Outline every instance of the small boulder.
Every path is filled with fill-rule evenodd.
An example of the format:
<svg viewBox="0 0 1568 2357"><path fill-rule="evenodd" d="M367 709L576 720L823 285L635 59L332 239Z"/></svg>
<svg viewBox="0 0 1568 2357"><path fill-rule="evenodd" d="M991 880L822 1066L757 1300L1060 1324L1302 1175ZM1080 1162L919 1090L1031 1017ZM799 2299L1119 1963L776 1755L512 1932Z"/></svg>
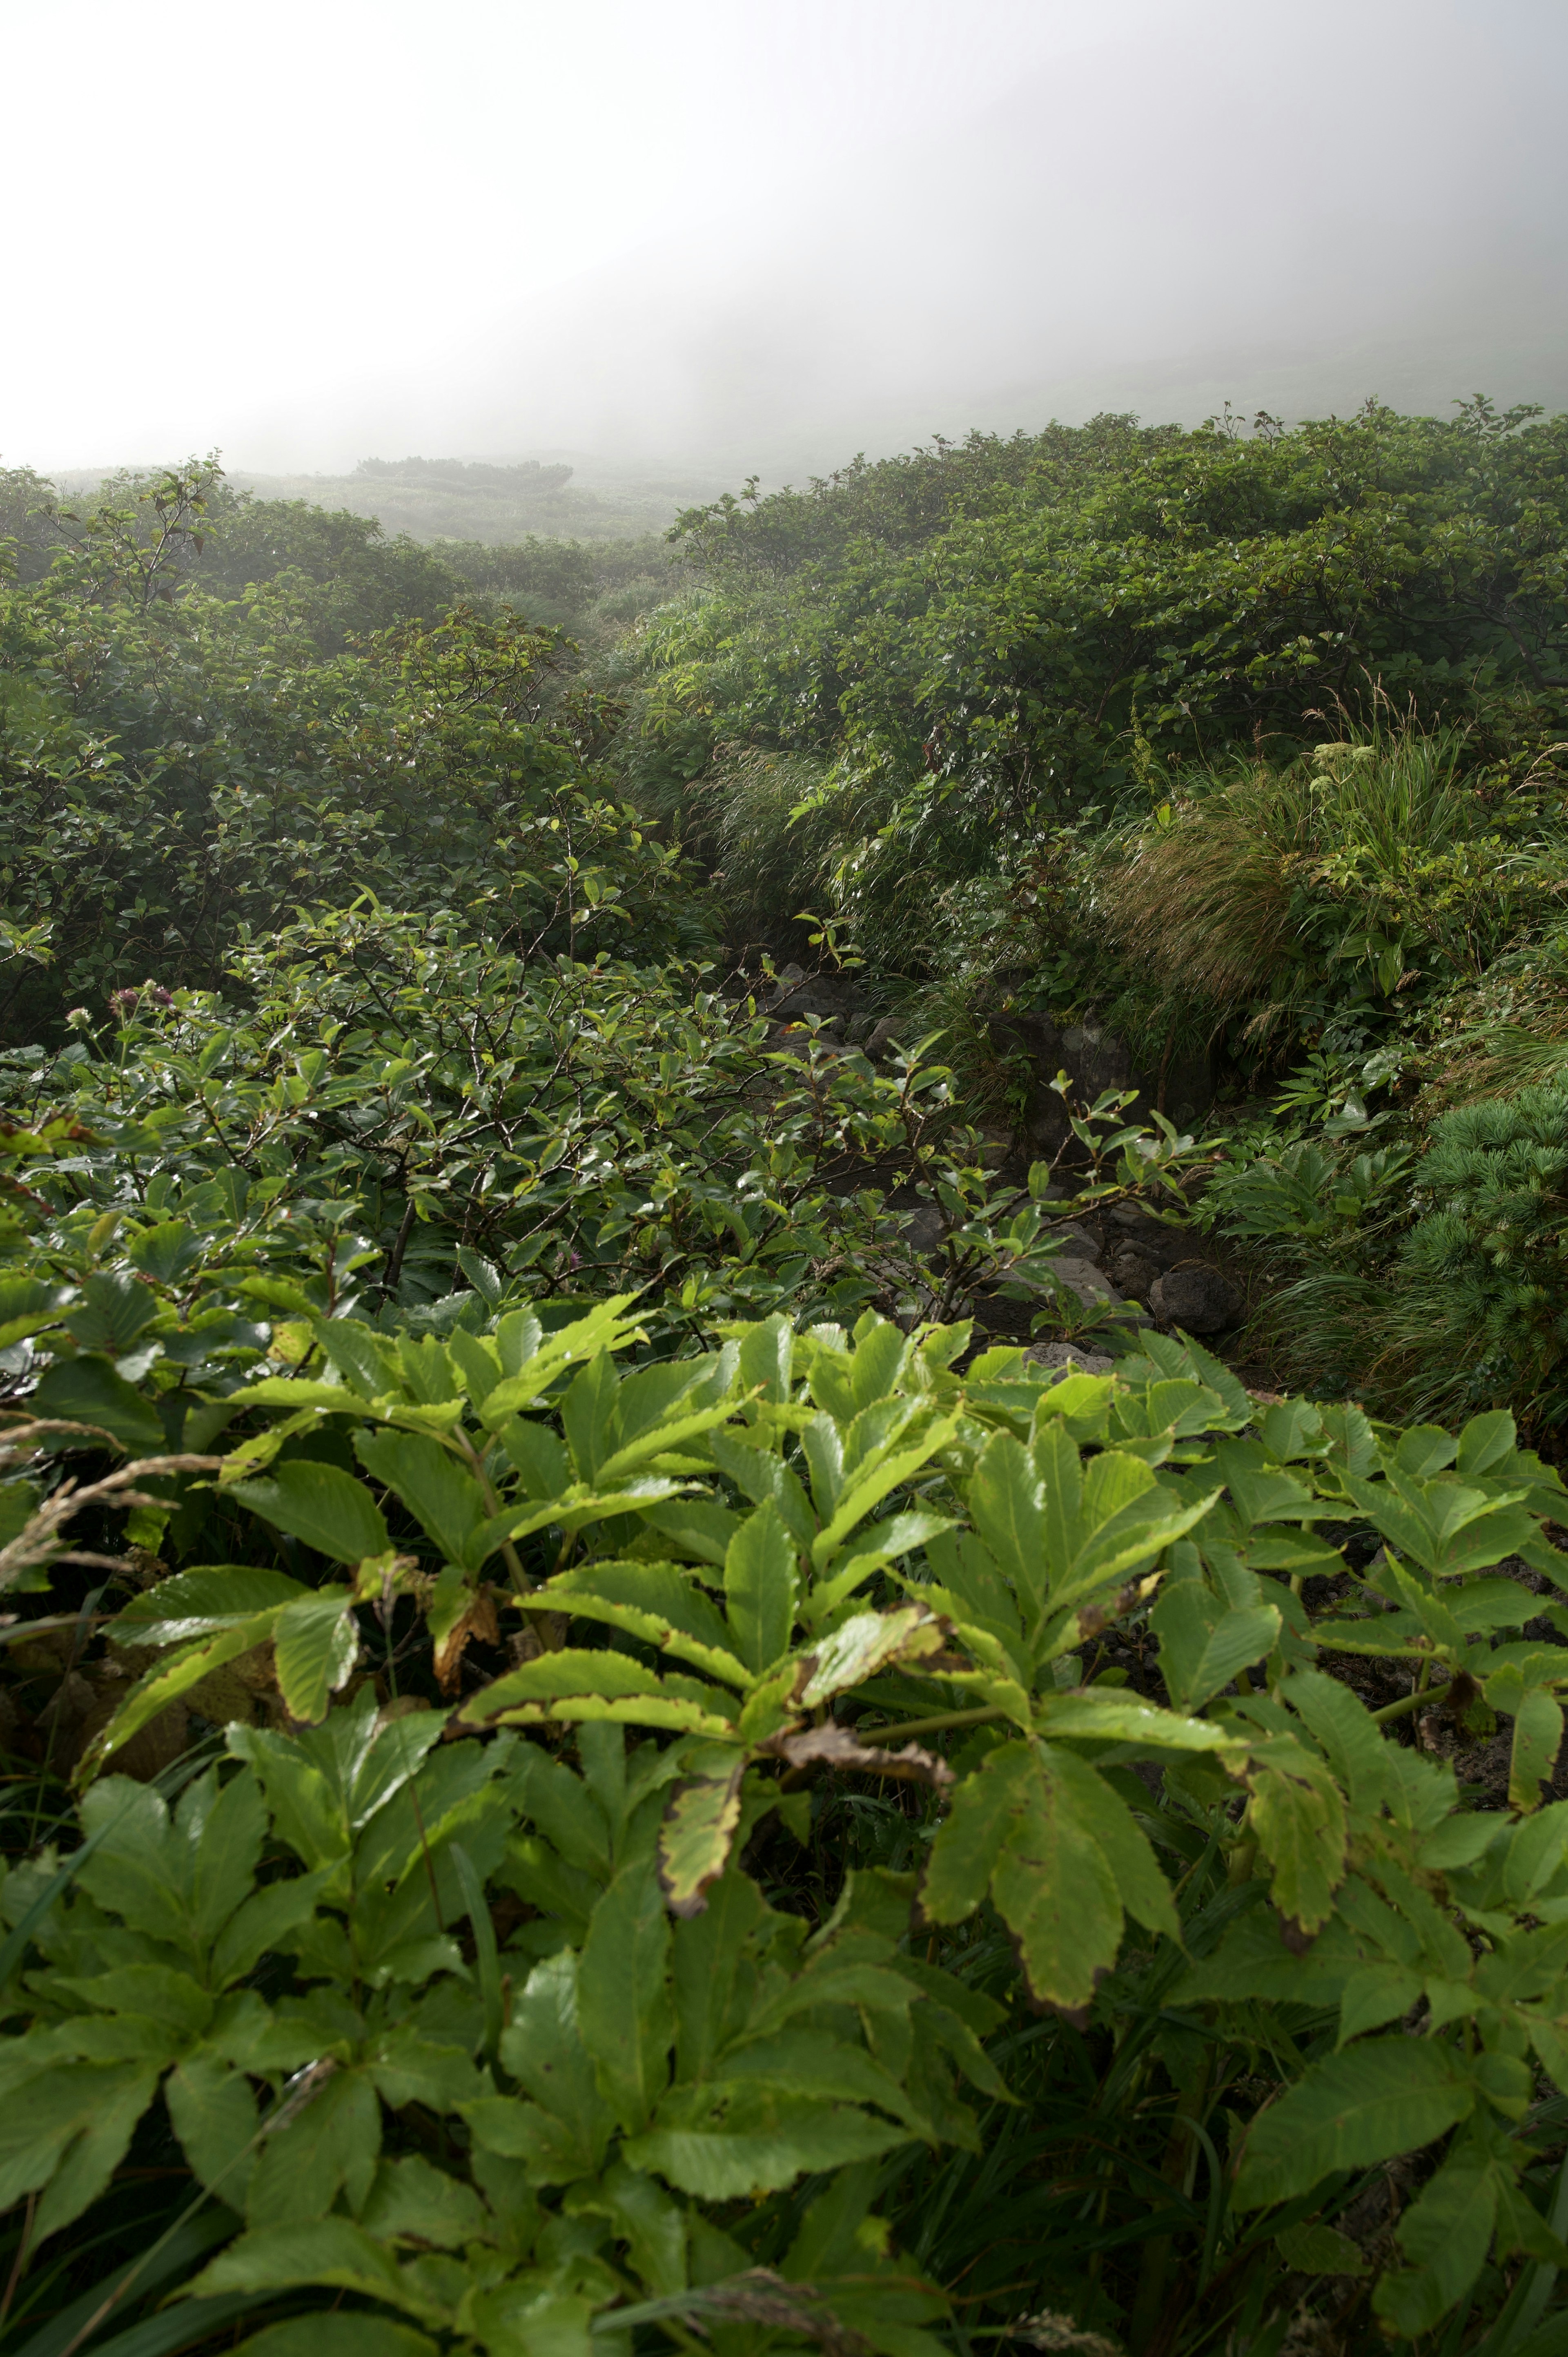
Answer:
<svg viewBox="0 0 1568 2357"><path fill-rule="evenodd" d="M1073 1257L1098 1264L1102 1257L1102 1248L1100 1239L1088 1228L1076 1222L1069 1222L1052 1226L1049 1232L1049 1240L1061 1243Z"/></svg>
<svg viewBox="0 0 1568 2357"><path fill-rule="evenodd" d="M1026 1353L1026 1359L1053 1371L1056 1381L1075 1371L1100 1376L1112 1372L1115 1362L1110 1355L1085 1351L1079 1346L1065 1342L1047 1342L1036 1345Z"/></svg>
<svg viewBox="0 0 1568 2357"><path fill-rule="evenodd" d="M1074 1255L1062 1255L1050 1261L1050 1272L1057 1281L1088 1307L1103 1302L1114 1302L1120 1299L1116 1290L1088 1257Z"/></svg>
<svg viewBox="0 0 1568 2357"><path fill-rule="evenodd" d="M1151 1288L1162 1274L1159 1262L1143 1252L1123 1247L1116 1252L1110 1264L1110 1273L1114 1283L1125 1296L1145 1301L1149 1300Z"/></svg>
<svg viewBox="0 0 1568 2357"><path fill-rule="evenodd" d="M931 1259L941 1250L947 1232L947 1223L941 1211L934 1206L920 1206L908 1215L905 1231L908 1243L925 1259Z"/></svg>
<svg viewBox="0 0 1568 2357"><path fill-rule="evenodd" d="M1235 1323L1245 1307L1242 1291L1221 1272L1207 1265L1194 1264L1169 1270L1155 1281L1148 1293L1149 1306L1162 1325L1197 1334L1211 1334Z"/></svg>

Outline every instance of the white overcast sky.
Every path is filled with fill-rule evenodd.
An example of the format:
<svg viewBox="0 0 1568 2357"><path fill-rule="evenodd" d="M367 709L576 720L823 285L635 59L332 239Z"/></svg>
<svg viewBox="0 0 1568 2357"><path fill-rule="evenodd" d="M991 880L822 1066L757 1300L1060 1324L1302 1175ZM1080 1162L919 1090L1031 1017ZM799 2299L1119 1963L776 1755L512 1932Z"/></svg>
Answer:
<svg viewBox="0 0 1568 2357"><path fill-rule="evenodd" d="M1469 390L1568 404L1568 5L1560 0L0 0L6 254L0 286L0 464L58 468L158 459L219 445L235 468L340 469L362 455L519 456L557 448L773 475L977 425L1008 429L1108 406L1195 418L1225 398L1297 414L1381 397L1436 410Z"/></svg>

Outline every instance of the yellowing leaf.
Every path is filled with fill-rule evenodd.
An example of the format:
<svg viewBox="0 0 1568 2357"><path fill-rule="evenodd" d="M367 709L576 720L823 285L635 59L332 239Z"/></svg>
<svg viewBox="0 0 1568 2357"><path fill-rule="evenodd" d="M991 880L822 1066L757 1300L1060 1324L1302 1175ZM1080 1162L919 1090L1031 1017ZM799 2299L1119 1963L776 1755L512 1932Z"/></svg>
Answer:
<svg viewBox="0 0 1568 2357"><path fill-rule="evenodd" d="M732 1772L725 1778L703 1778L676 1786L666 1807L658 1843L659 1879L671 1914L688 1920L706 1910L708 1889L725 1871L741 1814L741 1787L746 1756L737 1749Z"/></svg>
<svg viewBox="0 0 1568 2357"><path fill-rule="evenodd" d="M799 1695L802 1704L812 1707L896 1661L915 1661L940 1650L944 1641L943 1625L920 1605L901 1606L885 1613L866 1612L852 1616L802 1660L810 1674Z"/></svg>

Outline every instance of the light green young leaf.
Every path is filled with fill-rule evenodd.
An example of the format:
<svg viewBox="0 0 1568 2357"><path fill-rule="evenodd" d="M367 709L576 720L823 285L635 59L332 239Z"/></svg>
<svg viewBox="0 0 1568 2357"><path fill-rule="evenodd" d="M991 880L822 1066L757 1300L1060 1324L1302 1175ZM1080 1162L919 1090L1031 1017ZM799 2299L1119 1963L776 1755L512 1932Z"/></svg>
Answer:
<svg viewBox="0 0 1568 2357"><path fill-rule="evenodd" d="M729 1776L700 1778L676 1786L666 1807L658 1843L659 1879L672 1916L689 1920L705 1910L708 1890L725 1871L741 1818L744 1753L738 1751Z"/></svg>
<svg viewBox="0 0 1568 2357"><path fill-rule="evenodd" d="M661 1674L621 1653L566 1649L525 1663L472 1695L464 1707L462 1723L471 1727L542 1722L551 1717L616 1716L634 1723L681 1727L723 1738L731 1735L730 1699L723 1691L670 1673ZM578 1706L593 1700L627 1706L612 1714L583 1712Z"/></svg>
<svg viewBox="0 0 1568 2357"><path fill-rule="evenodd" d="M526 1610L560 1610L621 1629L743 1690L751 1684L748 1669L732 1649L732 1632L712 1600L681 1567L673 1564L601 1561L572 1567L519 1600Z"/></svg>
<svg viewBox="0 0 1568 2357"><path fill-rule="evenodd" d="M864 1466L845 1474L834 1498L831 1518L812 1544L812 1561L819 1570L826 1569L853 1531L896 1489L910 1480L954 1439L960 1420L955 1416L931 1423L920 1441L885 1452L874 1451Z"/></svg>
<svg viewBox="0 0 1568 2357"><path fill-rule="evenodd" d="M862 1612L844 1621L804 1657L803 1666L810 1664L809 1674L798 1699L811 1708L896 1662L917 1661L941 1649L944 1640L943 1627L921 1604L895 1607L886 1612Z"/></svg>

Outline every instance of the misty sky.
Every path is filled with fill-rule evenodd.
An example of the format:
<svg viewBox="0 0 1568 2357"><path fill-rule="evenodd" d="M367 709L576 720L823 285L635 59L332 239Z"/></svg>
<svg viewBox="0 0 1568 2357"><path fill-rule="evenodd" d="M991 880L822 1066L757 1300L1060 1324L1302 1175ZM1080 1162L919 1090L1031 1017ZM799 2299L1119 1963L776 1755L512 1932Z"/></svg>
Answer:
<svg viewBox="0 0 1568 2357"><path fill-rule="evenodd" d="M162 459L219 445L235 468L341 470L363 455L520 456L557 448L778 477L975 425L1009 430L1110 407L1195 419L1227 399L1294 415L1352 407L1368 393L1436 412L1471 390L1568 406L1568 7L1554 0L0 0L7 222L0 464L59 468Z"/></svg>

